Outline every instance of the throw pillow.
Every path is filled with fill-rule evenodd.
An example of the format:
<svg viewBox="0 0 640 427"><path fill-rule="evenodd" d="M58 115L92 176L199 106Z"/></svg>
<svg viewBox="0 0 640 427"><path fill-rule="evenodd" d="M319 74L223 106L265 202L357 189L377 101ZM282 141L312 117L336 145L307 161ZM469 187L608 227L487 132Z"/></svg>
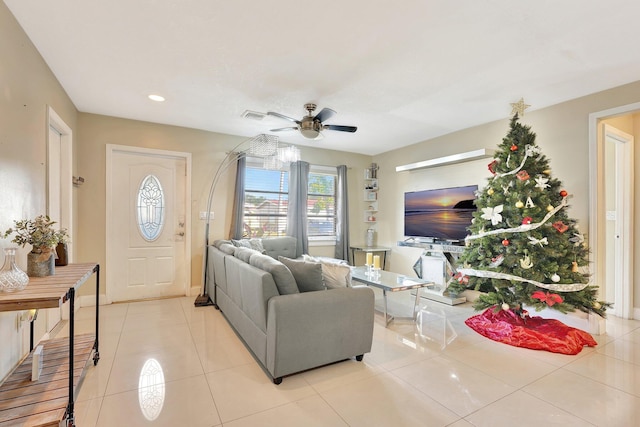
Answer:
<svg viewBox="0 0 640 427"><path fill-rule="evenodd" d="M251 248L263 254L267 253L266 252L263 246L262 241L260 238L252 238L248 240Z"/></svg>
<svg viewBox="0 0 640 427"><path fill-rule="evenodd" d="M351 270L349 266L341 264L328 262L321 262L323 279L326 287L330 289L342 287L351 287Z"/></svg>
<svg viewBox="0 0 640 427"><path fill-rule="evenodd" d="M248 240L245 239L239 240L232 239L231 241L234 246L238 247L242 247L251 248L251 246Z"/></svg>
<svg viewBox="0 0 640 427"><path fill-rule="evenodd" d="M327 288L330 289L342 287L351 287L351 270L349 264L344 260L327 257L314 257L307 254L303 254L302 257L304 261L320 263L322 267L322 274L324 283Z"/></svg>
<svg viewBox="0 0 640 427"><path fill-rule="evenodd" d="M302 260L296 260L280 256L279 255L278 260L288 267L296 281L298 288L301 292L306 292L324 290L326 289L323 280L321 264L309 262Z"/></svg>
<svg viewBox="0 0 640 427"><path fill-rule="evenodd" d="M294 277L289 269L282 263L266 255L257 253L250 256L249 264L255 267L263 270L271 274L273 278L279 293L282 295L300 293Z"/></svg>

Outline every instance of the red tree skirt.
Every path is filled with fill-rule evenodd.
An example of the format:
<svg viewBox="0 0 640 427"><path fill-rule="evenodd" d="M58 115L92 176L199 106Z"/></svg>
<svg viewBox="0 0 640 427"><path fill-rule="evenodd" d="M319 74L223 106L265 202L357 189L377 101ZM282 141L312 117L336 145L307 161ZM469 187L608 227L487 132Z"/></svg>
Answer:
<svg viewBox="0 0 640 427"><path fill-rule="evenodd" d="M467 325L482 335L493 340L515 346L558 353L574 355L579 353L585 345L593 347L598 344L589 333L570 327L555 319L546 319L539 317L528 317L523 319L512 311L499 309L496 313L494 306L479 314L471 317L465 321Z"/></svg>

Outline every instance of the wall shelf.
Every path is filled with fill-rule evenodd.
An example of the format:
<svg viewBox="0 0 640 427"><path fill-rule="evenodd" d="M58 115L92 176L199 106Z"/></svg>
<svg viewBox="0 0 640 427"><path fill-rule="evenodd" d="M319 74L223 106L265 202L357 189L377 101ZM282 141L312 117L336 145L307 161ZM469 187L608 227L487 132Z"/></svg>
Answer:
<svg viewBox="0 0 640 427"><path fill-rule="evenodd" d="M398 166L396 168L396 172L401 172L442 166L452 164L465 162L494 156L496 150L483 148L481 149L432 159L409 164Z"/></svg>

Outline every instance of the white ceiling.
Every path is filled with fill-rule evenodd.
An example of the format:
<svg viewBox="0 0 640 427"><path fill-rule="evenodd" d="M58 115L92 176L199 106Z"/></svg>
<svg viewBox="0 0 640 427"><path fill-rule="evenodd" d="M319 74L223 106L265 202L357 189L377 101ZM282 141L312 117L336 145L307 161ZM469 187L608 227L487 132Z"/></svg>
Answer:
<svg viewBox="0 0 640 427"><path fill-rule="evenodd" d="M533 110L640 79L640 0L529 0L421 0L385 1L325 0L319 3L300 0L47 0L4 0L80 111L181 126L250 137L292 123L272 117L259 122L241 117L243 110L274 111L300 119L305 113L303 105L310 101L339 113L326 123L359 126L355 134L325 130L321 141L306 140L295 132L279 133L281 141L373 155L469 127L510 116L511 104L523 97ZM151 102L146 95L154 93L167 97L164 103Z"/></svg>

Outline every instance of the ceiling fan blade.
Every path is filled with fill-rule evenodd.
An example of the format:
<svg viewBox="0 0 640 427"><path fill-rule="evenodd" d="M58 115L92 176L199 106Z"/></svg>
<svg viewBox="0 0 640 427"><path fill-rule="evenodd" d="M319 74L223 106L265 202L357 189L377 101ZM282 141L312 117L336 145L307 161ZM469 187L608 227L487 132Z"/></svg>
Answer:
<svg viewBox="0 0 640 427"><path fill-rule="evenodd" d="M322 123L336 114L336 111L333 110L328 108L323 108L314 118L314 120L318 120Z"/></svg>
<svg viewBox="0 0 640 427"><path fill-rule="evenodd" d="M287 120L293 122L297 124L301 124L299 123L301 122L295 119L281 114L276 112L268 112L265 114L272 116L273 116Z"/></svg>
<svg viewBox="0 0 640 427"><path fill-rule="evenodd" d="M357 127L353 126L333 125L324 125L323 128L324 129L332 130L337 131L349 132L353 133L357 131Z"/></svg>
<svg viewBox="0 0 640 427"><path fill-rule="evenodd" d="M286 127L282 128L270 129L271 132L290 131L291 130L298 130L298 127Z"/></svg>

